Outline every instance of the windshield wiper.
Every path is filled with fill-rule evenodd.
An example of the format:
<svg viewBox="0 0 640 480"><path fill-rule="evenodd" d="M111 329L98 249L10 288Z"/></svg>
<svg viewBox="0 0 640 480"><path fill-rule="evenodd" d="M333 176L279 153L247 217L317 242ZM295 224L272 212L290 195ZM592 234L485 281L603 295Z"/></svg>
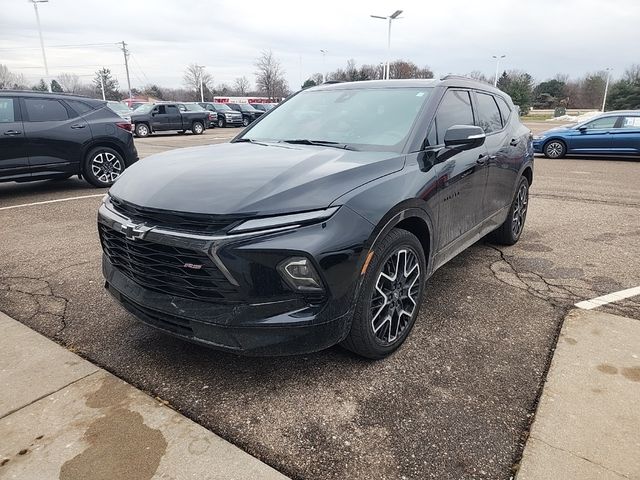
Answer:
<svg viewBox="0 0 640 480"><path fill-rule="evenodd" d="M332 141L324 140L295 139L289 140L282 140L282 142L292 144L299 144L308 145L323 146L343 149L350 150L356 150L356 149L347 144Z"/></svg>
<svg viewBox="0 0 640 480"><path fill-rule="evenodd" d="M250 138L241 138L236 140L232 143L237 143L246 142L261 145L265 146L269 146L268 144L260 142Z"/></svg>

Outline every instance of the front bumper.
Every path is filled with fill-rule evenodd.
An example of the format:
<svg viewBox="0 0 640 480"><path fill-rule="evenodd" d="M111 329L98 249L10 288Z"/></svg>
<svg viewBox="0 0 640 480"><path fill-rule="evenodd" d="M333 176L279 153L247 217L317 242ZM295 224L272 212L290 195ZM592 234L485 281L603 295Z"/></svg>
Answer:
<svg viewBox="0 0 640 480"><path fill-rule="evenodd" d="M324 223L264 234L259 233L244 237L229 235L218 236L192 235L152 227L146 233L144 241L189 248L200 254L210 255L215 243L215 258L237 284L234 291L219 300L192 298L160 290L153 284L114 265L107 254L103 255L103 272L108 290L123 307L143 322L170 334L215 348L251 355L278 355L304 353L321 350L342 341L349 331L354 300L359 284L359 274L365 253L364 247L373 226L344 206L330 219ZM290 290L275 271L275 265L283 259L295 255L304 255L313 261L325 287L324 294L310 296ZM100 230L106 228L118 232L132 221L102 204L99 213Z"/></svg>
<svg viewBox="0 0 640 480"><path fill-rule="evenodd" d="M546 140L547 139L542 139L538 140L533 140L533 149L534 153L543 153L544 144Z"/></svg>

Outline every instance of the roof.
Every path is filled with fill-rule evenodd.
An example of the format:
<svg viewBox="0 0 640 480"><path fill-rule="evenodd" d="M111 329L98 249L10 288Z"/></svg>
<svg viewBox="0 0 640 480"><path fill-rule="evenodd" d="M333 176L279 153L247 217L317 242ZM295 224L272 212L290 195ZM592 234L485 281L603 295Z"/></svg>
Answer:
<svg viewBox="0 0 640 480"><path fill-rule="evenodd" d="M23 96L41 96L51 98L63 99L67 99L72 98L80 100L89 100L102 102L104 100L94 99L86 96L69 93L53 92L46 92L31 90L0 90L0 95Z"/></svg>
<svg viewBox="0 0 640 480"><path fill-rule="evenodd" d="M505 93L489 84L466 77L453 75L448 75L440 79L405 79L383 80L372 80L349 82L326 83L307 89L310 90L324 90L343 89L366 88L405 87L413 88L428 87L455 87L474 88L501 94L505 96Z"/></svg>

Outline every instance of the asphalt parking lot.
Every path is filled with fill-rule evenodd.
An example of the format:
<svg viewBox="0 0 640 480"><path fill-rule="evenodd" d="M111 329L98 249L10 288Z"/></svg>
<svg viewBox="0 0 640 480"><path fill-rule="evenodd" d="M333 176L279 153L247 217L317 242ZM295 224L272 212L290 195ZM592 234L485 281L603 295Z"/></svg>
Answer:
<svg viewBox="0 0 640 480"><path fill-rule="evenodd" d="M564 313L576 302L640 284L640 159L573 158L562 160L537 159L526 227L518 245L499 249L485 241L477 244L440 269L428 282L421 314L412 335L398 353L383 361L369 363L337 347L313 355L279 358L244 358L203 348L163 335L137 322L114 303L103 288L95 217L103 192L77 179L19 184L0 184L0 309L120 377L171 404L176 409L293 478L343 479L370 478L448 479L473 478L508 479L517 463ZM142 157L172 148L228 141L239 129L213 129L200 136L164 134L135 140ZM640 320L640 302L636 297L600 309ZM549 128L549 123L529 124L534 132Z"/></svg>

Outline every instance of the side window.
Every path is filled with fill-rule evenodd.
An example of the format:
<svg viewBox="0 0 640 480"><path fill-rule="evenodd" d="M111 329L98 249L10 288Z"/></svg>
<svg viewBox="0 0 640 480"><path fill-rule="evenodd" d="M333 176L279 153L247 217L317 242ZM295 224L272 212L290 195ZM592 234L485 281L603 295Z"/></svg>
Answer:
<svg viewBox="0 0 640 480"><path fill-rule="evenodd" d="M511 110L506 101L501 97L497 96L498 97L495 97L501 114L503 126L507 124L509 118L511 113Z"/></svg>
<svg viewBox="0 0 640 480"><path fill-rule="evenodd" d="M182 112L186 112L187 110L185 106L186 105L180 104L179 103L178 107L181 113Z"/></svg>
<svg viewBox="0 0 640 480"><path fill-rule="evenodd" d="M159 107L158 105L158 114L166 114L166 107L164 105L160 105Z"/></svg>
<svg viewBox="0 0 640 480"><path fill-rule="evenodd" d="M8 98L0 98L0 123L10 123L15 121L14 102L13 98Z"/></svg>
<svg viewBox="0 0 640 480"><path fill-rule="evenodd" d="M468 91L460 90L448 90L445 95L437 111L435 121L436 121L437 139L439 144L444 144L444 136L447 129L454 125L474 125L474 119L471 104L470 95Z"/></svg>
<svg viewBox="0 0 640 480"><path fill-rule="evenodd" d="M27 98L25 101L27 115L30 122L58 121L67 120L69 116L66 108L60 101L51 99L41 99Z"/></svg>
<svg viewBox="0 0 640 480"><path fill-rule="evenodd" d="M502 127L501 119L499 110L493 96L488 94L477 92L476 97L478 101L477 110L477 125L481 127L487 134L500 130Z"/></svg>
<svg viewBox="0 0 640 480"><path fill-rule="evenodd" d="M640 116L634 116L632 117L624 117L623 123L622 124L622 128L635 129L639 129L640 127ZM1 112L1 108L0 106L0 110Z"/></svg>
<svg viewBox="0 0 640 480"><path fill-rule="evenodd" d="M177 107L172 105L168 105L167 107L166 105L166 113L171 115L175 115L179 114L178 108Z"/></svg>
<svg viewBox="0 0 640 480"><path fill-rule="evenodd" d="M66 103L79 115L83 115L88 112L92 110L92 107L91 107L87 104L83 102L75 100L65 100Z"/></svg>
<svg viewBox="0 0 640 480"><path fill-rule="evenodd" d="M613 129L619 117L613 116L611 117L607 117L596 119L584 125L588 129Z"/></svg>

